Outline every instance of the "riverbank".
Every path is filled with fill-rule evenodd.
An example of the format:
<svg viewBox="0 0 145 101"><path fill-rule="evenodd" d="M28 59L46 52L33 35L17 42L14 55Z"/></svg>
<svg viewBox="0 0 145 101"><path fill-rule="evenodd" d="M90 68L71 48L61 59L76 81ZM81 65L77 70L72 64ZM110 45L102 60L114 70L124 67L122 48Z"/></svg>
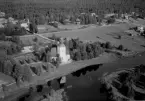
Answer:
<svg viewBox="0 0 145 101"><path fill-rule="evenodd" d="M143 64L145 64L144 60L145 58L145 52L137 54L135 56L125 57L123 57L117 60L110 63L106 63L104 64L96 70L94 71L93 69L91 72L87 71L85 75L81 75L78 77L72 75L68 75L67 78L67 86L71 86L72 87L67 89L67 94L69 98L69 101L101 101L107 101L107 97L105 91L104 94L101 90L101 84L99 80L100 76L101 78L103 74L108 72L109 73L110 73L127 68L131 68L138 65Z"/></svg>
<svg viewBox="0 0 145 101"><path fill-rule="evenodd" d="M108 93L108 97L110 100L121 101L125 100L128 101L138 101L136 100L144 101L145 99L144 85L145 83L144 81L145 77L145 65L139 65L135 67L133 67L130 69L120 70L116 72L114 72L110 74L103 75L100 79L100 80L102 84L103 89L104 87L104 91Z"/></svg>
<svg viewBox="0 0 145 101"><path fill-rule="evenodd" d="M74 76L70 74L67 77L67 86L68 86L71 88L68 88L67 93L70 98L70 99L69 101L75 101L73 100L70 100L72 99L76 98L77 99L77 92L80 92L82 95L79 96L78 99L80 98L81 99L80 97L84 97L85 94L86 98L88 94L90 98L87 100L92 99L96 99L96 96L95 97L94 93L100 94L100 96L98 99L98 100L102 98L100 98L102 96L105 96L100 93L100 88L99 88L101 85L99 81L98 82L98 78L102 76L104 73L109 72L111 72L110 73L119 69L123 69L127 67L128 68L129 68L133 67L129 65L136 65L144 63L145 53L144 51L143 53L139 53L134 56L124 57L119 58L112 54L113 55L107 56L105 53L102 58L102 59L98 61L99 58L98 59L94 59L88 62L84 61L83 64L89 64L85 67L92 68L91 72L87 71L78 77ZM9 96L8 99L2 100L3 101L13 101L9 99L15 99L16 97L16 95L21 96L23 90L23 94L28 92L28 89L23 89L16 93L13 93L12 96ZM99 61L104 61L104 59L109 62L103 64L103 66L99 66L101 67L95 69L98 71L94 71L94 70L95 64L99 63ZM84 88L87 91L85 92L84 93ZM78 68L77 65L75 67ZM72 86L72 89L71 87L69 86ZM93 95L89 95L90 94L92 94ZM84 101L86 100L84 99L83 99ZM76 101L78 101L79 100L75 100ZM112 60L114 61L109 61ZM86 88L87 85L87 90ZM17 100L12 100L15 101ZM106 100L101 100L104 101ZM74 66L74 64L72 65ZM81 64L81 61L80 62ZM96 66L97 68L97 65ZM89 93L88 92L89 90Z"/></svg>

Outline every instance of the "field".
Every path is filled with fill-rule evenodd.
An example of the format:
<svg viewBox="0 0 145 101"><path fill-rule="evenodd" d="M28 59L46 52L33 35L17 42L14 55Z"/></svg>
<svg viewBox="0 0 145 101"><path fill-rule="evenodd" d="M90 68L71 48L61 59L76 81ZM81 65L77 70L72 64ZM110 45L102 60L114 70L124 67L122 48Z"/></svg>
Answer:
<svg viewBox="0 0 145 101"><path fill-rule="evenodd" d="M139 52L144 50L144 47L141 46L144 45L144 39L139 37L140 36L128 36L127 33L125 33L130 27L134 26L133 24L125 23L120 23L122 24L117 24L106 26L91 26L87 28L83 29L78 29L70 31L53 32L53 34L58 35L56 36L67 37L73 37L71 38L79 37L81 41L82 40L87 40L98 41L96 40L104 42L108 41L112 43L112 44L117 46L121 44L126 48L128 48L130 50L135 51L139 51ZM52 33L47 33L43 34L43 36L47 37L52 35ZM122 36L121 37L121 39L114 38L118 35Z"/></svg>
<svg viewBox="0 0 145 101"><path fill-rule="evenodd" d="M25 46L29 46L34 45L34 43L33 39L37 38L37 39L39 43L40 44L49 43L51 42L37 35L26 35L24 36L20 36L20 40L22 40L22 42L24 45Z"/></svg>
<svg viewBox="0 0 145 101"><path fill-rule="evenodd" d="M47 33L38 33L45 37L52 36L52 34L55 34L56 36L67 37L74 38L79 37L81 41L82 40L87 40L96 41L105 42L109 41L112 44L116 46L121 45L121 44L126 48L132 51L139 52L144 51L144 47L143 47L145 42L143 37L137 35L138 33L134 31L128 29L131 27L135 26L137 24L135 23L140 23L139 21L137 22L136 20L136 22L132 24L133 23L124 23L109 25L104 26L90 25L85 27L87 28L83 28L83 26L79 27L78 26L74 27L74 25L69 25L61 26L62 30L64 28L70 28L73 30L68 30L55 32ZM38 38L38 42L41 43L49 43L49 41L48 40L37 35L27 35L25 36L21 36L21 39L25 46L26 45L33 45L33 40L36 36ZM133 34L133 36L129 36L129 33ZM121 39L116 38L119 36L121 36Z"/></svg>

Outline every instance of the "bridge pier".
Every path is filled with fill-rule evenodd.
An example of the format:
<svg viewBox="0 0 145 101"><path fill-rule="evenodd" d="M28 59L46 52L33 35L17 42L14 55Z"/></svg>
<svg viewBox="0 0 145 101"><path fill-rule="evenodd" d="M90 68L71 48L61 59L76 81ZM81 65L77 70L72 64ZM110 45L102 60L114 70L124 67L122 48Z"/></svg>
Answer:
<svg viewBox="0 0 145 101"><path fill-rule="evenodd" d="M55 90L64 88L66 83L66 76L62 76L64 77L60 77L60 78L49 81L47 81L47 86L53 89L55 89Z"/></svg>
<svg viewBox="0 0 145 101"><path fill-rule="evenodd" d="M59 81L60 85L60 89L64 88L66 83L66 76L64 76L60 78L60 83Z"/></svg>

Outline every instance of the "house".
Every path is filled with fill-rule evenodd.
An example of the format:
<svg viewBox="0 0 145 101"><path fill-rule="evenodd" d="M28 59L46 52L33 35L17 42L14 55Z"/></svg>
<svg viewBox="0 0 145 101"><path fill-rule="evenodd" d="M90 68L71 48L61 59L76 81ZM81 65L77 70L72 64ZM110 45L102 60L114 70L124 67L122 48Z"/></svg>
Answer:
<svg viewBox="0 0 145 101"><path fill-rule="evenodd" d="M122 17L127 20L129 20L129 19L132 15L125 13L126 14L122 14Z"/></svg>
<svg viewBox="0 0 145 101"><path fill-rule="evenodd" d="M108 18L115 17L115 14L113 13L109 14L105 14L105 18Z"/></svg>
<svg viewBox="0 0 145 101"><path fill-rule="evenodd" d="M81 24L81 21L78 17L76 20L76 24L79 25Z"/></svg>
<svg viewBox="0 0 145 101"><path fill-rule="evenodd" d="M22 53L26 53L33 52L33 46L27 46L23 47L23 50L21 50Z"/></svg>
<svg viewBox="0 0 145 101"><path fill-rule="evenodd" d="M10 22L14 21L14 18L10 17L8 18L8 22Z"/></svg>
<svg viewBox="0 0 145 101"><path fill-rule="evenodd" d="M0 28L4 28L4 26L7 22L7 19L3 18L0 18Z"/></svg>
<svg viewBox="0 0 145 101"><path fill-rule="evenodd" d="M70 19L65 19L64 22L64 24L70 24L71 23Z"/></svg>
<svg viewBox="0 0 145 101"><path fill-rule="evenodd" d="M99 16L95 14L97 13L91 13L91 16L96 17L97 17Z"/></svg>
<svg viewBox="0 0 145 101"><path fill-rule="evenodd" d="M4 12L0 12L0 18L5 17L5 13Z"/></svg>
<svg viewBox="0 0 145 101"><path fill-rule="evenodd" d="M58 28L59 24L57 21L53 21L49 22L49 25L54 26L52 27Z"/></svg>
<svg viewBox="0 0 145 101"><path fill-rule="evenodd" d="M30 22L29 19L25 19L19 22L22 23L19 25L29 31L29 26Z"/></svg>
<svg viewBox="0 0 145 101"><path fill-rule="evenodd" d="M81 15L85 15L87 13L81 13Z"/></svg>
<svg viewBox="0 0 145 101"><path fill-rule="evenodd" d="M142 26L138 26L137 29L140 33L143 33L144 31L144 27Z"/></svg>

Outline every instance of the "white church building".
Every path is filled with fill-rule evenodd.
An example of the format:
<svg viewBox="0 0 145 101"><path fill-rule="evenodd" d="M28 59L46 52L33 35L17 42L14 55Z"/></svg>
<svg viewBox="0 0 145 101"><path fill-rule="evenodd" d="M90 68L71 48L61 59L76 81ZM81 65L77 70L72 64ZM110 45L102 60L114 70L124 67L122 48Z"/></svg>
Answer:
<svg viewBox="0 0 145 101"><path fill-rule="evenodd" d="M67 54L67 50L65 45L64 44L60 44L59 46L58 44L57 51L60 57L62 63L66 63L70 60L70 56L71 55Z"/></svg>
<svg viewBox="0 0 145 101"><path fill-rule="evenodd" d="M54 46L56 47L51 49L51 53L53 54L52 57L54 59L56 59L56 54L59 54L59 56L61 60L61 64L65 64L71 62L70 55L68 52L67 48L66 47L63 43L62 40L61 42L56 45L58 46Z"/></svg>

